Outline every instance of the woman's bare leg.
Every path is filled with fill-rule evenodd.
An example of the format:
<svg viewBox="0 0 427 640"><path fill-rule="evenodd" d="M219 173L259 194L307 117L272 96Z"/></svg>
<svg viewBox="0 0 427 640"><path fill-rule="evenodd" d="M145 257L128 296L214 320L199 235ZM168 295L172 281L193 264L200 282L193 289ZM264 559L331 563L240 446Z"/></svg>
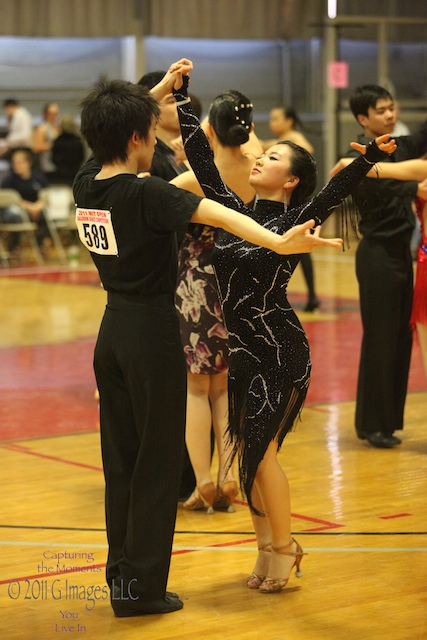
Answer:
<svg viewBox="0 0 427 640"><path fill-rule="evenodd" d="M256 487L263 506L270 529L272 548L288 546L292 539L291 532L291 518L290 495L288 480L277 459L277 451L278 445L276 441L272 441L269 446L263 459L259 465L256 477ZM276 553L272 550L268 576L273 579L280 579L287 578L295 561L295 557ZM294 542L287 551L293 552L297 549Z"/></svg>
<svg viewBox="0 0 427 640"><path fill-rule="evenodd" d="M269 521L267 517L259 516L251 512L251 516L257 540L257 545L260 550L259 551L253 572L255 576L264 577L268 575L271 556L271 533ZM252 495L251 495L253 504L258 511L265 514L265 509L260 497L257 486L256 480L252 489ZM267 547L267 550L262 550L262 547Z"/></svg>
<svg viewBox="0 0 427 640"><path fill-rule="evenodd" d="M218 470L218 486L221 487L225 482L234 481L233 469L229 467L230 446L227 446L226 435L226 431L228 423L228 371L210 376L210 382L209 397L211 405L212 417L214 431L219 463Z"/></svg>
<svg viewBox="0 0 427 640"><path fill-rule="evenodd" d="M210 375L205 375L188 373L187 407L186 430L186 443L191 463L195 474L197 487L200 487L212 481L210 466L211 466L211 437L210 437L212 421L211 408L209 399Z"/></svg>

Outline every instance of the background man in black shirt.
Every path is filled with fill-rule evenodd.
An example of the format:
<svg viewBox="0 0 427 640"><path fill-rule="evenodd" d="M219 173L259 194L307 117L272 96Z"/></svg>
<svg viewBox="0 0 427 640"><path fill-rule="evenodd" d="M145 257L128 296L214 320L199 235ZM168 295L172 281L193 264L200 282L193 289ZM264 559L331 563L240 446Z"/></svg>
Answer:
<svg viewBox="0 0 427 640"><path fill-rule="evenodd" d="M418 183L385 179L376 180L365 178L353 194L360 213L359 229L362 235L356 254L356 272L359 284L361 313L363 332L359 370L356 410L356 430L359 438L366 439L375 447L390 448L401 442L393 433L402 429L412 344L412 334L409 322L411 313L413 288L413 277L410 241L414 223L412 204L417 195ZM392 132L395 124L395 111L393 99L388 91L376 85L365 85L355 90L350 99L350 106L354 116L365 132L357 137L359 143L366 144L375 137ZM396 138L397 149L386 161L394 162L420 157L427 149L427 123L424 123L419 132L413 135ZM346 156L355 158L358 152L350 150Z"/></svg>
<svg viewBox="0 0 427 640"><path fill-rule="evenodd" d="M154 153L152 165L149 170L150 175L157 176L169 181L181 173L188 169L184 164L177 164L175 160L175 153L171 145L174 140L180 136L180 128L175 98L172 93L168 93L159 103L160 111L160 116L157 124L156 133L157 142ZM140 79L138 83L150 90L160 82L166 73L165 71L155 71L146 74Z"/></svg>

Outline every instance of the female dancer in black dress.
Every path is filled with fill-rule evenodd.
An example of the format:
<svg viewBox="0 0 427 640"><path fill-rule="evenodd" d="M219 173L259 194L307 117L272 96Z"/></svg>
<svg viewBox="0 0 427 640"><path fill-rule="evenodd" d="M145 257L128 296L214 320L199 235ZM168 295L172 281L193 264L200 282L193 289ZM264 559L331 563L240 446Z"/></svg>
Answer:
<svg viewBox="0 0 427 640"><path fill-rule="evenodd" d="M247 581L248 588L258 588L263 594L279 591L286 585L292 567L296 564L298 577L303 550L291 535L289 488L287 478L277 460L277 452L300 412L308 389L311 365L309 348L306 336L286 297L287 284L299 261L299 256L277 256L272 252L249 243L227 232L218 233L212 261L217 277L219 294L229 335L229 434L239 461L240 479L250 507L259 549L254 571ZM316 187L316 168L314 160L307 151L289 141L275 145L255 161L249 182L257 191L259 199L254 210L246 206L224 183L212 159L212 155L200 125L193 113L185 82L176 95L185 152L207 197L248 215L268 229L280 234L297 224L312 218L319 226L352 190L374 164L397 147L388 135L379 138L366 148L360 147L365 154L331 180L313 200L304 204Z"/></svg>

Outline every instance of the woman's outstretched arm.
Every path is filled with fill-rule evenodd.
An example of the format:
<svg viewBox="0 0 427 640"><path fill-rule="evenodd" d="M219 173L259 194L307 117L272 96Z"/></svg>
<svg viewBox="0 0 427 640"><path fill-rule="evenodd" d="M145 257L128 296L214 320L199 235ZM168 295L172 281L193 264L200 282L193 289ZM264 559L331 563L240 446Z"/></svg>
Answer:
<svg viewBox="0 0 427 640"><path fill-rule="evenodd" d="M394 140L390 138L388 133L371 141L369 145L358 145L357 149L361 152L361 155L331 179L315 197L300 210L294 221L300 223L310 218L314 218L317 225L322 224L329 216L335 207L341 203L351 193L377 162L394 152L397 146Z"/></svg>

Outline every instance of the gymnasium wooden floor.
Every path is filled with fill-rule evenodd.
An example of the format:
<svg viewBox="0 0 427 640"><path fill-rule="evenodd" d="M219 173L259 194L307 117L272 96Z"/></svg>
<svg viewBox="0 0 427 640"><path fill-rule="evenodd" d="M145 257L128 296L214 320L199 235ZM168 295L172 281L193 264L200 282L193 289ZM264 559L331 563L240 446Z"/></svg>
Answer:
<svg viewBox="0 0 427 640"><path fill-rule="evenodd" d="M115 619L104 590L106 547L103 502L103 482L91 355L106 297L86 257L76 269L55 266L0 268L0 479L3 487L0 500L0 639L51 640L60 637L124 640L225 640L416 640L427 639L427 524L426 520L427 388L417 343L414 348L402 446L380 451L356 439L353 424L355 390L361 330L352 253L322 251L314 255L318 294L322 300L319 314L304 314L305 288L300 270L290 284L291 298L309 336L313 360L312 382L300 424L286 440L280 455L292 488L293 533L309 555L303 559L303 578L292 577L281 594L263 595L245 588L245 577L252 571L255 554L255 539L246 504L239 500L234 514L178 511L169 588L179 592L185 603L184 610L164 616Z"/></svg>

